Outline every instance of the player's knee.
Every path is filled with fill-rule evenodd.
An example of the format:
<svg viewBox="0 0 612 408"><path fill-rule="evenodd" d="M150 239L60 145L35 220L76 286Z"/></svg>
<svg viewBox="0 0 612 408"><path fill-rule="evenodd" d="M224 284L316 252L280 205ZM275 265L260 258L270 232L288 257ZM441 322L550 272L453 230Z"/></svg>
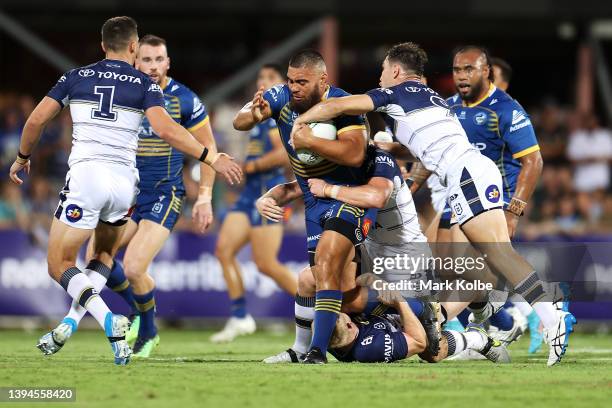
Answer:
<svg viewBox="0 0 612 408"><path fill-rule="evenodd" d="M221 262L231 262L231 261L234 256L233 250L226 243L222 241L218 241L218 242L215 249L215 255L219 260Z"/></svg>
<svg viewBox="0 0 612 408"><path fill-rule="evenodd" d="M123 262L124 270L125 274L129 281L133 281L138 279L146 273L146 267L137 259L126 257Z"/></svg>
<svg viewBox="0 0 612 408"><path fill-rule="evenodd" d="M316 286L314 278L310 268L306 267L299 273L298 278L298 293L302 294L306 293L310 293L314 290Z"/></svg>

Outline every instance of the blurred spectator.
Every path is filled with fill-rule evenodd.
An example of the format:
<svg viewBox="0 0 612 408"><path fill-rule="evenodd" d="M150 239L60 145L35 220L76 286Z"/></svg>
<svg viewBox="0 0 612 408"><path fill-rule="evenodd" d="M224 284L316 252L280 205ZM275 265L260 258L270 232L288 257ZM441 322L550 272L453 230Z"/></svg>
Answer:
<svg viewBox="0 0 612 408"><path fill-rule="evenodd" d="M27 230L29 225L28 212L26 208L26 204L23 199L20 187L8 180L2 183L0 195L0 229L14 229L18 228L23 230Z"/></svg>
<svg viewBox="0 0 612 408"><path fill-rule="evenodd" d="M577 192L578 210L589 222L594 223L600 219L603 213L604 195L610 184L610 174L609 164L612 157L612 133L607 129L600 127L597 117L593 114L587 114L580 118L580 126L574 130L570 137L570 141L567 150L567 154L574 167L574 187Z"/></svg>
<svg viewBox="0 0 612 408"><path fill-rule="evenodd" d="M568 164L566 153L566 148L568 140L567 128L564 122L564 113L553 100L547 100L535 124L535 129L538 142L545 165L549 168Z"/></svg>

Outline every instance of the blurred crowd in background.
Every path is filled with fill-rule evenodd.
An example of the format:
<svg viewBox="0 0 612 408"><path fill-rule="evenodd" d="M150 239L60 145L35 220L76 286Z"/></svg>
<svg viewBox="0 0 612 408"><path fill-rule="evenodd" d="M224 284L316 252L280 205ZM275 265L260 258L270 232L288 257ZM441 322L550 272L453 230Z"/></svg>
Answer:
<svg viewBox="0 0 612 408"><path fill-rule="evenodd" d="M527 239L534 239L546 235L612 234L612 187L610 181L612 153L612 131L593 114L575 114L572 108L552 99L535 106L526 106L535 128L544 161L543 174L520 225L519 235ZM45 246L52 215L58 203L58 193L64 182L72 140L70 113L65 110L48 125L32 158L31 173L21 187L12 184L7 177L2 177L0 200L0 229L20 229L26 231L37 245ZM18 151L20 136L25 121L37 102L32 96L0 92L0 163L2 174L6 175ZM243 159L248 138L246 133L233 131L231 120L241 105L228 103L216 107L211 114L211 122L220 150L228 152L239 160ZM241 186L231 187L218 179L215 188L213 202L215 213L215 224L207 233L215 233L223 217L238 195ZM181 221L176 226L176 230L192 230L190 206L197 193L197 183L193 179L195 162L186 162L184 172L187 191L187 201ZM303 206L299 202L287 209L286 230L298 233L304 233ZM417 202L420 210L427 213L429 204L426 191L418 193Z"/></svg>

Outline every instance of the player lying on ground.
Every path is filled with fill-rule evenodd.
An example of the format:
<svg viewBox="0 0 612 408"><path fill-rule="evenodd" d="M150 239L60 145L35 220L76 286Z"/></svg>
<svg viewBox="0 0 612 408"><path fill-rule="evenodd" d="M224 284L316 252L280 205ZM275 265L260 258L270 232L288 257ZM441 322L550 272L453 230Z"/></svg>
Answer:
<svg viewBox="0 0 612 408"><path fill-rule="evenodd" d="M111 344L116 364L128 364L132 352L125 339L125 333L130 324L126 317L112 314L98 293L106 282L130 209L134 203L137 189L138 175L135 165L139 126L145 114L157 133L172 146L214 167L231 180L240 181L241 170L230 157L218 154L211 158L208 151L182 127L172 120L165 110L161 89L147 76L132 67L138 47L137 23L129 17L116 17L106 21L102 28L102 46L107 58L88 66L74 69L63 75L45 98L39 103L26 122L20 144L20 153L10 169L10 177L17 184L23 183L17 174L22 170L29 171L29 158L46 124L69 103L73 125L73 146L69 160L70 167L50 231L48 250L49 275L62 286L78 304L90 312L103 329ZM93 256L89 261L86 274L75 266L79 249L93 233L97 236ZM47 333L48 342L55 341L53 333Z"/></svg>
<svg viewBox="0 0 612 408"><path fill-rule="evenodd" d="M429 170L440 178L441 183L448 186L448 202L460 227L471 243L487 257L487 262L493 271L507 281L514 291L530 303L538 314L545 328L545 338L550 347L547 365L551 366L560 362L566 350L574 319L570 313L556 310L551 301L542 301L547 295L542 282L533 267L512 248L501 200L502 182L501 175L496 165L470 144L460 122L450 111L444 99L421 82L427 55L418 45L411 43L402 43L391 48L383 61L380 82L382 88L374 89L363 95L354 95L321 102L296 119L293 134L298 135L310 122L320 122L344 114L363 114L374 111L381 112L399 142L397 146L406 149ZM294 144L297 149L306 145L302 137L294 137ZM479 309L484 304L473 304L473 308Z"/></svg>
<svg viewBox="0 0 612 408"><path fill-rule="evenodd" d="M308 178L317 177L333 183L359 186L365 182L363 163L366 147L365 123L363 117L354 115L342 115L332 120L337 132L337 140L315 139L308 149L323 158L319 163L311 165L301 162L290 140L291 131L295 118L319 101L349 95L344 91L328 84L325 62L318 52L311 50L302 50L290 58L287 74L288 84L274 87L266 91L262 88L255 94L253 100L236 115L233 126L238 130L250 130L257 124L270 118L276 120L283 144L287 152L298 183L304 195L307 244L310 261L317 279L317 292L315 298L307 300L315 306L314 317L314 333L306 363L324 363L326 350L341 306L342 293L339 286L341 273L354 256L356 247L360 246L364 238L362 227L365 219L365 209L347 204L337 199L317 199L308 190ZM303 133L313 135L310 128Z"/></svg>

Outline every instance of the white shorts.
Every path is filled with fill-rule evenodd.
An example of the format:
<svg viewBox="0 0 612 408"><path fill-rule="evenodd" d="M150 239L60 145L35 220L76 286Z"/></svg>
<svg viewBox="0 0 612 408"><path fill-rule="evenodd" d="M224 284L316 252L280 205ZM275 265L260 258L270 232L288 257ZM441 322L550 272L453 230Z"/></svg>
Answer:
<svg viewBox="0 0 612 408"><path fill-rule="evenodd" d="M120 225L126 222L130 214L131 209L135 202L139 180L138 169L131 167L101 162L88 161L74 164L66 175L66 183L60 194L60 202L55 213L55 217L67 225L81 229L95 229L99 220L106 223Z"/></svg>
<svg viewBox="0 0 612 408"><path fill-rule="evenodd" d="M485 156L477 152L468 152L449 167L446 177L446 183L448 187L448 194L447 201L452 211L452 218L451 223L457 223L461 225L483 212L491 209L503 207L502 186L502 177L495 163Z"/></svg>

